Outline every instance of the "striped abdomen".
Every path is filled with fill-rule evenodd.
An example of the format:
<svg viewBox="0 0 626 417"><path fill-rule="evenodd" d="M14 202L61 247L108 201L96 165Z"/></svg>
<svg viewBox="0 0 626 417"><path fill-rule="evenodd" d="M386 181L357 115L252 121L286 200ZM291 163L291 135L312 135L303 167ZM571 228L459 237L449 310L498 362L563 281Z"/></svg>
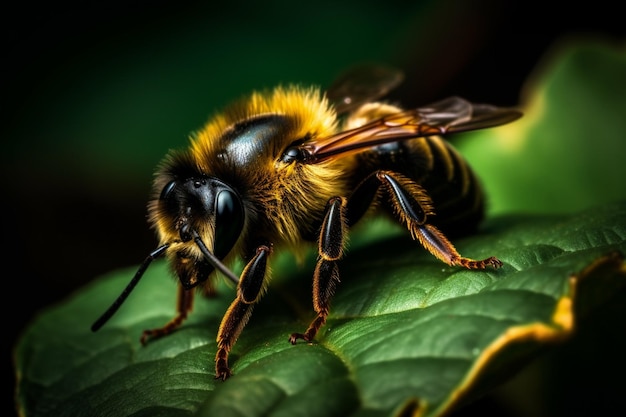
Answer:
<svg viewBox="0 0 626 417"><path fill-rule="evenodd" d="M483 217L484 207L484 199L481 187L475 175L465 160L451 144L439 137L434 136L378 146L359 155L358 177L363 178L368 174L379 169L395 171L414 180L426 190L433 201L436 214L431 222L451 235L472 230Z"/></svg>

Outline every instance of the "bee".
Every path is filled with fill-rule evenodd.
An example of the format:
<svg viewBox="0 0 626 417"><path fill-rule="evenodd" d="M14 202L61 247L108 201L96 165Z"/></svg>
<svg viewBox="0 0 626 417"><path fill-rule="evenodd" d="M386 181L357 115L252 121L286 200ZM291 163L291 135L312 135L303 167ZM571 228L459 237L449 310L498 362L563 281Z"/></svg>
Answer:
<svg viewBox="0 0 626 417"><path fill-rule="evenodd" d="M314 319L303 333L291 333L288 342L312 341L329 316L330 302L340 278L338 262L343 258L350 228L366 215L384 212L406 227L411 236L434 256L449 265L472 269L499 268L503 263L494 256L479 260L461 257L445 233L470 230L483 218L484 198L478 179L463 158L441 135L491 127L514 121L522 115L515 109L472 103L455 96L423 107L407 110L379 99L403 80L401 71L377 65L355 68L336 80L324 94L318 88L295 85L280 86L272 90L252 93L211 118L203 128L192 135L189 149L170 152L158 167L153 185L154 195L148 205L149 221L158 236L159 246L147 256L123 292L92 326L93 332L102 327L119 308L155 258L166 257L178 281L177 314L160 328L144 330L140 342L170 334L182 324L191 312L196 288L212 291L217 270L236 285L236 295L221 321L216 339L215 378L225 380L230 377L229 354L269 284L270 274L269 264L272 252L280 247L302 255L304 243L317 244L317 259L312 279ZM229 266L238 256L245 264L239 276L233 273Z"/></svg>

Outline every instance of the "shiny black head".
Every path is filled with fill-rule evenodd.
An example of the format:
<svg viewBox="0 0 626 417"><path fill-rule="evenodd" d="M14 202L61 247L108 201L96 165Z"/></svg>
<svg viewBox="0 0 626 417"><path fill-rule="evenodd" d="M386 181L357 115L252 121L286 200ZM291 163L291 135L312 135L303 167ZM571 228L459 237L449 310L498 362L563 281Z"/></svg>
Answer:
<svg viewBox="0 0 626 417"><path fill-rule="evenodd" d="M156 204L159 208L159 220L163 216L172 221L178 235L173 241L165 242L149 254L123 292L92 326L92 331L97 331L112 317L135 287L153 260L166 254L177 240L185 242L193 241L203 255L200 259L183 250L176 252L177 260L175 268L182 286L186 289L191 289L207 279L216 268L235 283L239 279L222 263L222 259L231 251L242 231L245 219L241 198L229 185L213 177L199 175L180 179L171 180L163 186ZM213 224L213 252L207 247L198 230L206 230L206 224Z"/></svg>
<svg viewBox="0 0 626 417"><path fill-rule="evenodd" d="M222 265L215 265L214 259L223 260L232 249L242 232L245 219L245 214L240 196L227 184L216 178L208 176L197 176L189 178L172 180L163 187L159 199L159 203L162 209L161 213L175 220L174 224L182 242L194 240L204 254L205 259L186 262L181 261L177 271L182 285L186 288L191 288L206 280L211 272L217 267L222 270ZM200 231L206 230L209 225L213 226L213 242L203 242ZM186 252L180 252L179 255L182 259L186 258ZM205 253L210 247L214 248L210 254Z"/></svg>

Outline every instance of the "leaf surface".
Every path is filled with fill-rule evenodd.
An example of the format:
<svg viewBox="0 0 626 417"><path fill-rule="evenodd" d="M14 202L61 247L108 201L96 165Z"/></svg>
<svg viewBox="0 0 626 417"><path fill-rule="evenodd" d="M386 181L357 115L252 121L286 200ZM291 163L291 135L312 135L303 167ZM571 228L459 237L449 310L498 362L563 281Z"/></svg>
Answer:
<svg viewBox="0 0 626 417"><path fill-rule="evenodd" d="M626 267L617 252L626 253L626 204L614 204L568 216L512 216L493 219L481 234L457 241L459 250L480 258L496 252L506 265L499 270L468 271L442 265L402 234L361 245L358 240L341 266L342 280L334 300L331 317L313 344L290 345L287 340L290 331L302 331L313 317L309 301L310 265L296 270L289 255L280 257L272 286L233 350L231 361L235 375L225 383L213 379L214 338L221 316L233 297L233 290L224 285L215 299L200 299L191 318L177 332L142 347L138 341L142 330L163 324L174 313L176 286L163 262L157 262L116 316L98 334L89 332L90 323L108 306L134 272L122 270L98 281L63 304L46 312L28 329L18 348L19 400L29 416L92 415L231 415L236 416L291 415L343 416L348 415L392 415L404 406L419 408L424 415L434 415L467 401L512 373L511 369L546 345L570 335L578 315L576 289L581 279L589 280L592 297L585 302L587 312L619 295L626 289Z"/></svg>

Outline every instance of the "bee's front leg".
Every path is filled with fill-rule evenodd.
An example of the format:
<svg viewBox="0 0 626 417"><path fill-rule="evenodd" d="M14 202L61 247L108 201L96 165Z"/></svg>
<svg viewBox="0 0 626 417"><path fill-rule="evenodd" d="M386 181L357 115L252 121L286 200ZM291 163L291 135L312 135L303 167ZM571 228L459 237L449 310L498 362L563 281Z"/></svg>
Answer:
<svg viewBox="0 0 626 417"><path fill-rule="evenodd" d="M337 261L342 258L347 239L347 223L345 214L347 202L344 197L334 197L329 200L318 240L318 251L319 255L313 278L313 306L317 316L311 323L305 333L292 333L289 340L294 345L299 338L308 342L312 341L319 330L325 323L329 313L330 301L335 291L336 285L339 281L339 273Z"/></svg>
<svg viewBox="0 0 626 417"><path fill-rule="evenodd" d="M172 332L181 325L188 316L193 307L194 291L190 289L188 290L184 289L182 285L178 284L177 315L163 326L159 328L144 330L141 339L141 343L145 345L150 338L156 338L164 336Z"/></svg>
<svg viewBox="0 0 626 417"><path fill-rule="evenodd" d="M216 379L225 380L232 375L228 362L229 352L247 323L251 315L253 307L264 293L267 283L265 278L266 274L268 256L271 252L271 247L267 245L261 245L256 249L256 253L243 270L237 288L237 295L225 314L220 325L217 337L217 343L218 347L215 360Z"/></svg>

